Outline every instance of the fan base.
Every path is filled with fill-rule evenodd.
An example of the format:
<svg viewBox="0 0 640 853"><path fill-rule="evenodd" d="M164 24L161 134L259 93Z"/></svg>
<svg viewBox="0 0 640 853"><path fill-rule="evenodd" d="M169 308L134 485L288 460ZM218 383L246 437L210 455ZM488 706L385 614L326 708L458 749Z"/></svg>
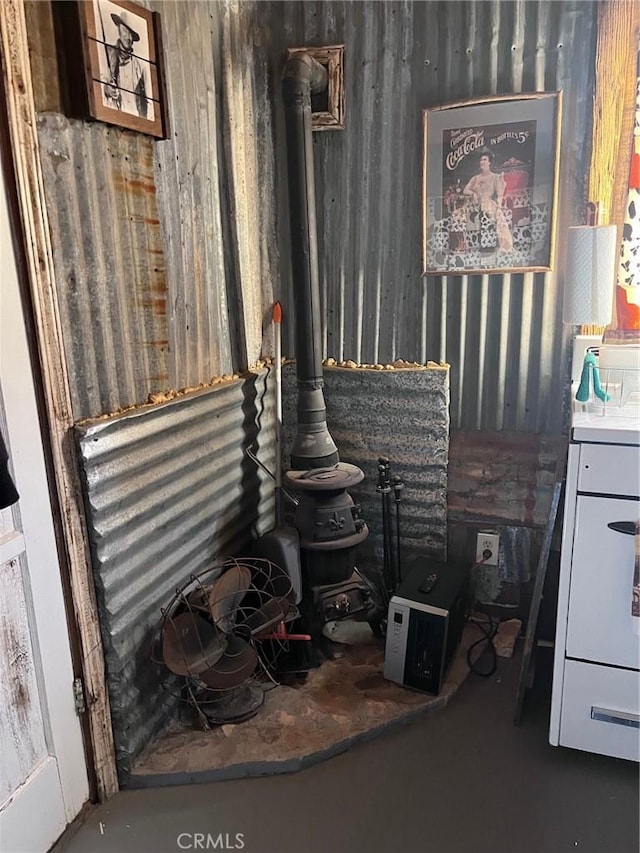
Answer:
<svg viewBox="0 0 640 853"><path fill-rule="evenodd" d="M210 723L214 725L232 724L241 723L255 716L264 703L264 692L261 686L256 683L247 683L241 687L224 693L219 697L213 700L207 697L206 701L198 701L198 707Z"/></svg>

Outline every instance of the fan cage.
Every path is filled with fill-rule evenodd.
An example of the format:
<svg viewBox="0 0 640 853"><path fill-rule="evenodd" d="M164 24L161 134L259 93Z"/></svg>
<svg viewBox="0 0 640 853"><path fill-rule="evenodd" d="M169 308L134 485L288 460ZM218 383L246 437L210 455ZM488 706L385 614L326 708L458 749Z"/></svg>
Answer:
<svg viewBox="0 0 640 853"><path fill-rule="evenodd" d="M265 691L279 684L275 676L279 656L289 651L289 641L276 630L283 624L287 625L299 617L291 580L282 568L268 559L253 557L233 557L190 576L176 591L166 607L161 609L161 616L152 642L151 659L168 670L159 683L167 694L195 708L203 726L225 723L225 714L219 712L220 705L254 685ZM212 595L217 583L229 571L242 583L226 593ZM167 647L177 655L167 662ZM177 640L186 633L189 647ZM224 670L222 674L216 668L224 658ZM206 683L207 674L217 684Z"/></svg>

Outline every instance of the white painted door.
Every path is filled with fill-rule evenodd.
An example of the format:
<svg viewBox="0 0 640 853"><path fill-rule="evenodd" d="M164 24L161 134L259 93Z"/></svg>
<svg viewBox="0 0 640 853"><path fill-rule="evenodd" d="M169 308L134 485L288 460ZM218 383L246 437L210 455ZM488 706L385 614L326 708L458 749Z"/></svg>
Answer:
<svg viewBox="0 0 640 853"><path fill-rule="evenodd" d="M80 724L74 705L71 655L35 394L8 220L5 186L0 168L0 427L11 459L12 475L21 498L16 505L0 511L0 850L4 853L48 850L88 798L88 784Z"/></svg>

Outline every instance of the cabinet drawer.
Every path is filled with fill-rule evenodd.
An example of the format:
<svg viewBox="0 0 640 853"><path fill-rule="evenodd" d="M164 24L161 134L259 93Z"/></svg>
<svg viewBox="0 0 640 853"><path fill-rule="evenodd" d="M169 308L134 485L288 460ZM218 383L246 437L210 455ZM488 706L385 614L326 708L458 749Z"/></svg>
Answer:
<svg viewBox="0 0 640 853"><path fill-rule="evenodd" d="M566 661L563 691L559 741L561 745L587 751L636 761L640 761L640 742L639 731L640 710L639 706L640 676L638 672L605 667L574 661Z"/></svg>
<svg viewBox="0 0 640 853"><path fill-rule="evenodd" d="M640 516L640 502L628 499L579 495L577 500L570 582L566 645L568 657L630 668L640 668L640 649L631 612L634 565L635 561L634 536L620 533L609 528L608 523L620 521L635 522Z"/></svg>
<svg viewBox="0 0 640 853"><path fill-rule="evenodd" d="M578 491L636 497L640 496L640 447L634 446L583 444L580 448L580 456L578 476Z"/></svg>

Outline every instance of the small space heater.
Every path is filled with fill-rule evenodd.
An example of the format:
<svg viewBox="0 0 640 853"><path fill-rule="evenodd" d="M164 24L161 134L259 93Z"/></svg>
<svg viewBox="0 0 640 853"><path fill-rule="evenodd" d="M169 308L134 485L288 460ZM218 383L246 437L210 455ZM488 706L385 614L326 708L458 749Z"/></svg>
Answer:
<svg viewBox="0 0 640 853"><path fill-rule="evenodd" d="M384 676L393 682L423 692L436 695L440 692L454 654L459 644L468 613L469 567L440 562L420 556L413 562L407 575L389 602L384 669Z"/></svg>

